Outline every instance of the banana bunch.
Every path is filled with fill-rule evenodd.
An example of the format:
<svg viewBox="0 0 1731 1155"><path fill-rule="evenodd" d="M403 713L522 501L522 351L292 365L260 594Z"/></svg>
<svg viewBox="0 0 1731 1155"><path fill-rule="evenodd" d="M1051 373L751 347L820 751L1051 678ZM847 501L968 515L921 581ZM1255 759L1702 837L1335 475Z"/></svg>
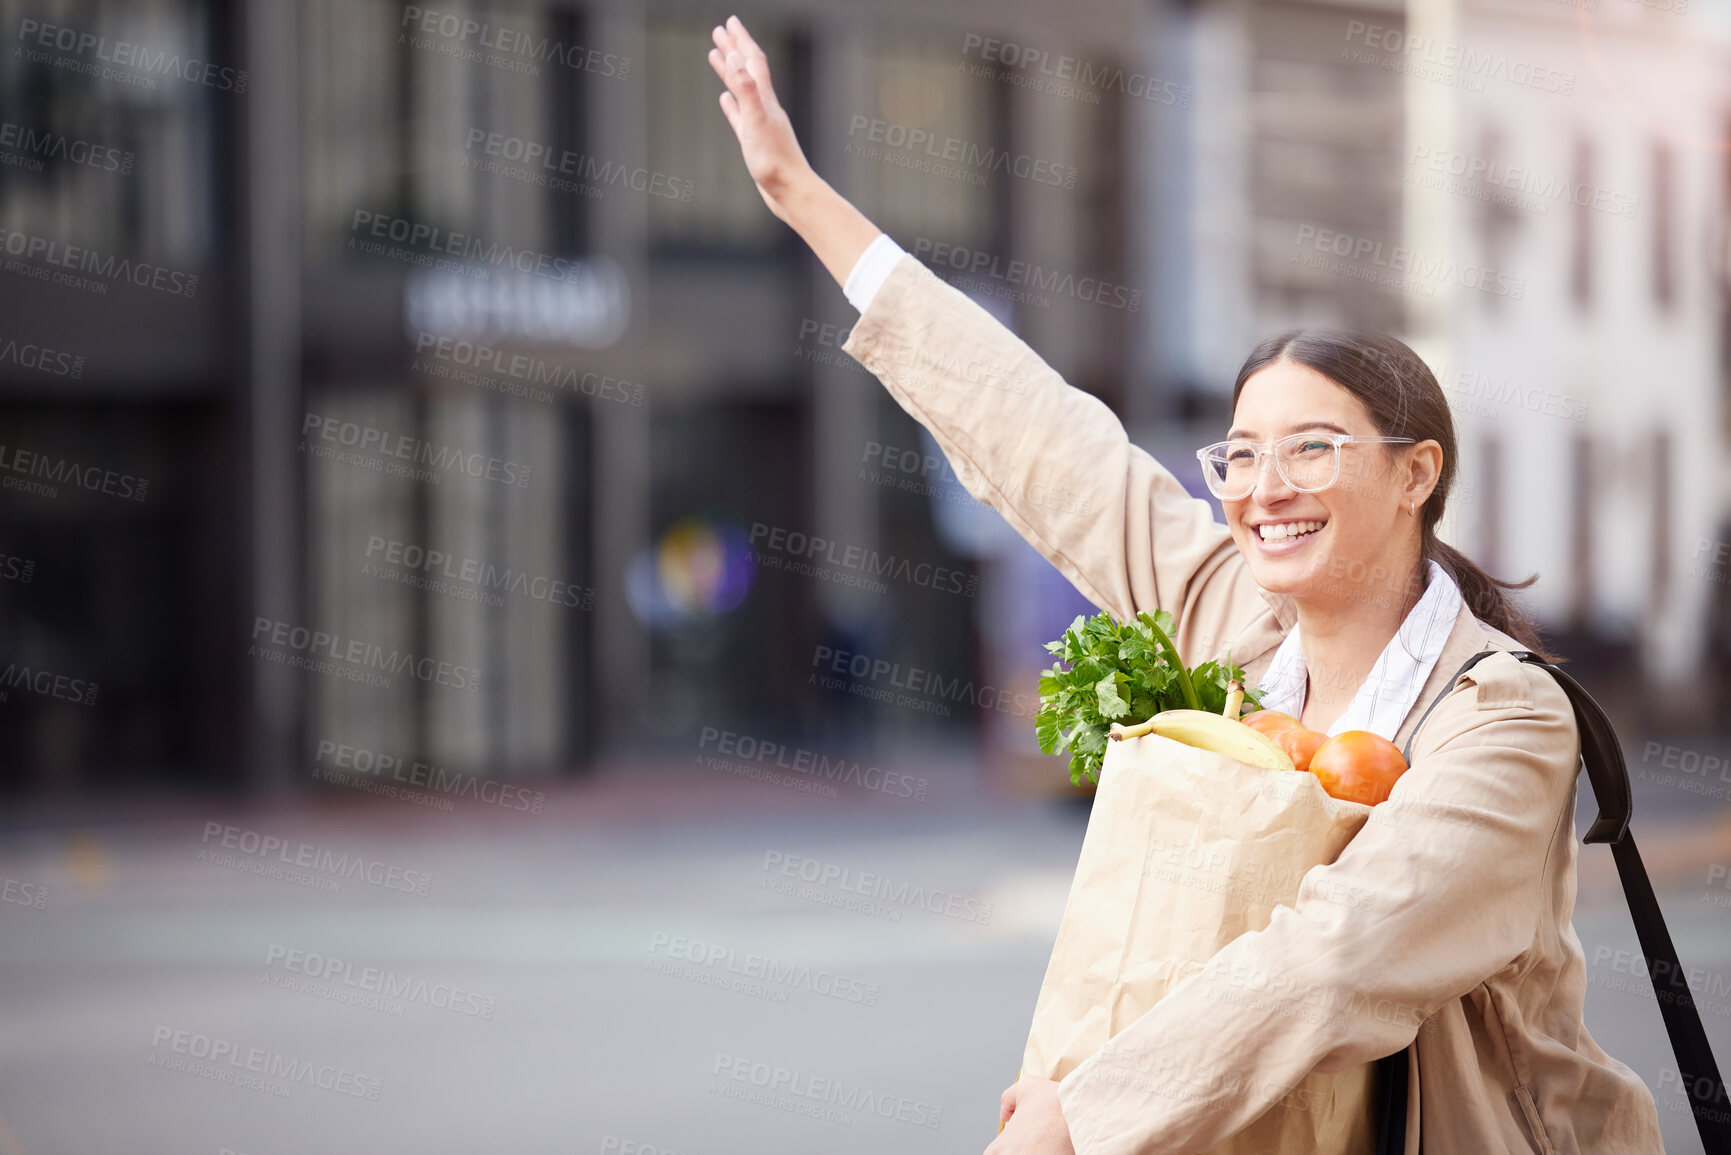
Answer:
<svg viewBox="0 0 1731 1155"><path fill-rule="evenodd" d="M1181 709L1162 711L1141 723L1126 727L1114 722L1109 731L1109 737L1114 740L1144 736L1151 733L1198 748L1219 753L1254 766L1270 769L1295 770L1294 762L1273 740L1238 719L1243 697L1242 685L1235 682L1231 685L1225 712L1216 714L1201 710Z"/></svg>

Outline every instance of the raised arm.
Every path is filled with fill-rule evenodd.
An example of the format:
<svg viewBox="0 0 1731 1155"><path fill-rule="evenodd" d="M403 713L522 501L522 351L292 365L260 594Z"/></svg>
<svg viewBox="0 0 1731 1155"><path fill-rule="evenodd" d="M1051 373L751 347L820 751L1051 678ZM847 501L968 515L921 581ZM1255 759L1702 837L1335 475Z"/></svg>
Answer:
<svg viewBox="0 0 1731 1155"><path fill-rule="evenodd" d="M1170 470L1130 440L1117 416L1098 397L1071 386L1035 352L963 292L943 281L912 256L901 257L842 347L875 373L901 406L929 429L968 492L996 510L1091 602L1123 619L1142 611L1169 610L1178 620L1177 646L1187 665L1216 657L1260 616L1269 628L1233 648L1240 662L1278 641L1278 628L1227 528L1215 519L1211 503L1192 496Z"/></svg>
<svg viewBox="0 0 1731 1155"><path fill-rule="evenodd" d="M1226 527L1215 520L1212 504L1192 496L1170 471L1130 441L1116 415L1099 399L1072 386L983 308L905 253L875 293L843 348L876 374L902 407L930 430L968 491L1001 514L1093 603L1121 618L1163 608L1178 618L1177 646L1188 665L1216 657L1268 609ZM812 170L771 87L767 59L736 17L714 30L709 62L727 86L720 106L738 137L747 167L769 209L805 240L840 285L881 231ZM1279 640L1273 628L1259 633L1252 650ZM1232 655L1242 661L1254 655L1238 647Z"/></svg>

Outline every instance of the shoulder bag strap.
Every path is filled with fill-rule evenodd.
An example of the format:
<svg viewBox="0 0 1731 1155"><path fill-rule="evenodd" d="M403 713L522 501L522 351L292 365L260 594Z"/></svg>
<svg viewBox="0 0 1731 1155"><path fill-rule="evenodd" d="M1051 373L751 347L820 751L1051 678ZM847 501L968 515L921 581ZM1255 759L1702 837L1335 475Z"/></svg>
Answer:
<svg viewBox="0 0 1731 1155"><path fill-rule="evenodd" d="M1528 651L1515 650L1511 656L1550 671L1569 696L1580 734L1581 753L1600 813L1582 841L1609 843L1628 902L1638 937L1697 1127L1707 1151L1731 1151L1731 1113L1716 1107L1724 1092L1719 1071L1681 964L1629 827L1632 810L1631 789L1621 746L1603 709L1573 677ZM1377 1061L1380 1108L1377 1139L1378 1155L1403 1155L1409 1072L1406 1049ZM1499 650L1485 650L1468 660L1431 703L1402 751L1408 762L1417 730L1472 666Z"/></svg>

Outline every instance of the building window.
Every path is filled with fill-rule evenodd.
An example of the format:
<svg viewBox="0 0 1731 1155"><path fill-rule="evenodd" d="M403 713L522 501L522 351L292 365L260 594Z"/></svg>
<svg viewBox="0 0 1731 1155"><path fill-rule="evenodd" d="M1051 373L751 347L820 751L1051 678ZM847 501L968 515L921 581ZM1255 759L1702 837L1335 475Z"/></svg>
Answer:
<svg viewBox="0 0 1731 1155"><path fill-rule="evenodd" d="M1571 297L1577 309L1584 312L1591 308L1593 292L1593 215L1591 190L1595 165L1594 147L1590 140L1578 137L1574 146L1571 180L1574 192L1571 218L1572 234L1570 264L1570 285Z"/></svg>
<svg viewBox="0 0 1731 1155"><path fill-rule="evenodd" d="M404 148L405 62L397 42L400 18L384 8L319 0L303 8L302 99L304 211L308 249L315 263L341 258L357 211L397 215L409 202L400 178L407 165Z"/></svg>
<svg viewBox="0 0 1731 1155"><path fill-rule="evenodd" d="M1501 566L1502 512L1499 496L1504 493L1503 464L1503 441L1497 434L1486 434L1481 442L1480 486L1477 493L1483 497L1476 504L1478 535L1476 552L1479 563L1490 572L1498 572Z"/></svg>
<svg viewBox="0 0 1731 1155"><path fill-rule="evenodd" d="M1594 508L1594 446L1592 437L1584 431L1575 433L1572 442L1570 500L1570 578L1569 615L1574 628L1585 628L1589 621L1593 605L1592 561L1594 552L1593 530Z"/></svg>
<svg viewBox="0 0 1731 1155"><path fill-rule="evenodd" d="M6 126L5 163L0 165L0 216L9 228L59 244L94 250L100 257L168 264L191 274L218 258L217 132L220 104L243 109L248 97L219 87L156 74L154 84L119 84L88 71L55 66L56 51L32 52L21 29L25 17L52 22L55 10L76 24L78 33L138 47L145 58L169 56L209 62L224 71L241 67L216 40L207 6L171 0L91 0L85 3L41 9L0 5L4 26L17 42L0 56L0 119ZM134 67L116 64L113 71L148 79ZM92 49L79 57L87 66L95 59Z"/></svg>
<svg viewBox="0 0 1731 1155"><path fill-rule="evenodd" d="M1673 505L1670 474L1673 440L1669 430L1659 429L1654 432L1652 440L1651 483L1652 513L1651 518L1652 536L1650 554L1652 560L1650 602L1655 613L1662 610L1668 602L1671 575L1672 545L1670 518Z"/></svg>
<svg viewBox="0 0 1731 1155"><path fill-rule="evenodd" d="M1487 162L1486 171L1477 178L1478 199L1476 213L1484 266L1495 272L1502 273L1509 271L1511 242L1521 222L1522 212L1509 202L1511 198L1497 195L1499 190L1490 183L1489 174L1506 172L1503 162L1505 151L1503 134L1497 126L1486 125L1481 135L1480 156ZM1485 292L1477 294L1485 311L1490 314L1499 311L1504 298L1496 293Z"/></svg>
<svg viewBox="0 0 1731 1155"><path fill-rule="evenodd" d="M991 245L991 225L1003 215L994 204L994 192L1004 187L1005 173L990 169L990 158L1008 145L1006 124L994 114L994 101L1004 94L996 81L985 83L958 70L955 38L922 36L900 32L879 37L869 59L869 89L861 106L850 111L847 142L852 167L848 171L887 232L910 240L924 237L954 245ZM926 145L916 144L920 132L929 134ZM952 149L962 160L948 159L943 152Z"/></svg>
<svg viewBox="0 0 1731 1155"><path fill-rule="evenodd" d="M1677 293L1677 272L1675 256L1675 153L1665 141L1655 141L1652 153L1652 240L1653 244L1652 283L1655 302L1662 311L1672 311Z"/></svg>

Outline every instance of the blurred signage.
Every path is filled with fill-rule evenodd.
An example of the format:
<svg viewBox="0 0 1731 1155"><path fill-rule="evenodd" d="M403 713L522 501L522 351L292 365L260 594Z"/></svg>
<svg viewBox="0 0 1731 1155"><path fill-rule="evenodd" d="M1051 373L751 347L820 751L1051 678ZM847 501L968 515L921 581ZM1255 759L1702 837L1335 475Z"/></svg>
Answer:
<svg viewBox="0 0 1731 1155"><path fill-rule="evenodd" d="M596 349L609 347L624 334L630 319L630 293L625 271L615 260L604 256L571 263L558 278L480 265L459 270L415 268L409 272L404 291L404 325L411 336L426 332L475 341L510 338Z"/></svg>

